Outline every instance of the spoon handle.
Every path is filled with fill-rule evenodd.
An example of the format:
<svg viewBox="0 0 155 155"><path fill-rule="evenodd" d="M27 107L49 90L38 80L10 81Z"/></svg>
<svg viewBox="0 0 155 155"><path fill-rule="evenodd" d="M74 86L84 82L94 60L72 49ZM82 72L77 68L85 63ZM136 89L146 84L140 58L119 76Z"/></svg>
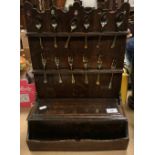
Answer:
<svg viewBox="0 0 155 155"><path fill-rule="evenodd" d="M44 72L44 81L43 81L46 85L47 81L47 77L45 69Z"/></svg>
<svg viewBox="0 0 155 155"><path fill-rule="evenodd" d="M88 84L88 76L86 71L85 76L85 84Z"/></svg>
<svg viewBox="0 0 155 155"><path fill-rule="evenodd" d="M100 85L100 73L98 73L97 76L96 85Z"/></svg>
<svg viewBox="0 0 155 155"><path fill-rule="evenodd" d="M75 79L72 71L72 84L75 84Z"/></svg>
<svg viewBox="0 0 155 155"><path fill-rule="evenodd" d="M116 43L117 36L115 35L113 42L111 46L111 48L114 48Z"/></svg>
<svg viewBox="0 0 155 155"><path fill-rule="evenodd" d="M57 48L58 47L57 42L56 36L54 36L54 48Z"/></svg>
<svg viewBox="0 0 155 155"><path fill-rule="evenodd" d="M99 36L97 46L96 44L96 48L99 48L100 46L100 44L102 36Z"/></svg>
<svg viewBox="0 0 155 155"><path fill-rule="evenodd" d="M66 42L65 47L65 48L69 48L68 47L70 40L71 36L69 35Z"/></svg>
<svg viewBox="0 0 155 155"><path fill-rule="evenodd" d="M87 49L88 47L87 43L88 45L87 36L86 34L85 39L85 43L84 48Z"/></svg>
<svg viewBox="0 0 155 155"><path fill-rule="evenodd" d="M59 83L63 83L61 76L59 71L58 70L59 82Z"/></svg>
<svg viewBox="0 0 155 155"><path fill-rule="evenodd" d="M113 73L112 73L109 84L108 88L111 89L112 87L113 75Z"/></svg>
<svg viewBox="0 0 155 155"><path fill-rule="evenodd" d="M40 46L42 50L43 48L42 38L40 36L39 40L40 42Z"/></svg>

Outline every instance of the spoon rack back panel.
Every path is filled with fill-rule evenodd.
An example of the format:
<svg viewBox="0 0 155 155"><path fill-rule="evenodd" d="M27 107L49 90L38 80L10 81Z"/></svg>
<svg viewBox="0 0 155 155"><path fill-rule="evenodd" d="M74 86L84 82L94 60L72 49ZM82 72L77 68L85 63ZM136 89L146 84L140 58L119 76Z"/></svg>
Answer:
<svg viewBox="0 0 155 155"><path fill-rule="evenodd" d="M24 5L27 28L27 33L28 37L35 80L38 98L106 98L117 98L119 95L123 65L128 22L129 10L130 7L128 3L123 3L120 8L116 8L113 10L102 7L97 9L89 8L85 8L82 6L80 1L75 1L72 7L71 5L68 10L62 10L57 8L52 5L48 9L40 10L30 1L26 1ZM47 1L47 2L49 6L49 1Z"/></svg>

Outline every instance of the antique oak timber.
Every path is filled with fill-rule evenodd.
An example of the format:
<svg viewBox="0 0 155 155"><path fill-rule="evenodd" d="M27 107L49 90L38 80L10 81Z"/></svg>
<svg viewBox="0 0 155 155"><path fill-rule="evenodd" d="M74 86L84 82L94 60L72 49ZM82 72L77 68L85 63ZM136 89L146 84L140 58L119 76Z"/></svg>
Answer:
<svg viewBox="0 0 155 155"><path fill-rule="evenodd" d="M115 150L126 149L128 144L128 122L121 105L120 90L123 67L125 48L129 14L130 12L130 7L128 3L123 3L119 6L112 0L113 3L107 4L107 1L98 1L98 8L83 7L81 1L75 0L74 4L67 9L61 9L55 6L51 0L42 1L28 0L24 2L24 8L26 23L27 33L30 49L36 88L37 92L37 99L28 116L28 120L27 142L29 149L33 151L42 150Z"/></svg>

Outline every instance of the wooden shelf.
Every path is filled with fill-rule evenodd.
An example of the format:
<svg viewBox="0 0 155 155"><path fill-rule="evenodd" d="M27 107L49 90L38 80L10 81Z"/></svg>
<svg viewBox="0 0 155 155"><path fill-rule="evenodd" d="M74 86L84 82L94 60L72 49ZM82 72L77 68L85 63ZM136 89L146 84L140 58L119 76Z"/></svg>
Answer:
<svg viewBox="0 0 155 155"><path fill-rule="evenodd" d="M61 37L65 37L69 35L72 37L79 37L86 36L87 34L88 38L90 36L112 36L116 35L118 36L127 35L127 31L122 31L118 32L112 31L110 32L71 32L73 33L67 32L60 32L56 33L50 32L39 32L41 33L35 32L27 32L27 35L30 37L55 37L53 36Z"/></svg>
<svg viewBox="0 0 155 155"><path fill-rule="evenodd" d="M95 69L90 69L86 70L82 69L76 69L72 71L68 69L60 69L59 72L62 74L73 74L71 73L78 74L85 74L87 72L89 74L98 74L98 73L102 74L113 73L118 74L123 72L123 70L121 69L113 69L115 70L107 69L99 69L101 70ZM56 74L58 73L58 70L54 69L50 69L52 70L46 70L46 74ZM43 74L44 72L44 70L33 70L33 73L36 74Z"/></svg>

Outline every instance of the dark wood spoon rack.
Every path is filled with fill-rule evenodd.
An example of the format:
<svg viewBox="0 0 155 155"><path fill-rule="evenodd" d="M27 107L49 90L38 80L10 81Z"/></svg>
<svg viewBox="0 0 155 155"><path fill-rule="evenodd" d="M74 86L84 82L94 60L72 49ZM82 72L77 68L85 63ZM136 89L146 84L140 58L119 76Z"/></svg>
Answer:
<svg viewBox="0 0 155 155"><path fill-rule="evenodd" d="M130 8L129 3L123 3L121 7L112 9L102 6L97 9L91 8L84 8L79 1L75 1L73 5L69 7L69 10L62 10L55 7L47 1L44 10L39 10L35 2L28 0L24 4L27 32L29 43L37 93L37 99L35 105L31 110L28 117L28 131L27 142L30 150L98 150L121 149L126 149L128 142L128 124L121 105L121 101L119 97L123 67L126 38L128 23L128 19Z"/></svg>

